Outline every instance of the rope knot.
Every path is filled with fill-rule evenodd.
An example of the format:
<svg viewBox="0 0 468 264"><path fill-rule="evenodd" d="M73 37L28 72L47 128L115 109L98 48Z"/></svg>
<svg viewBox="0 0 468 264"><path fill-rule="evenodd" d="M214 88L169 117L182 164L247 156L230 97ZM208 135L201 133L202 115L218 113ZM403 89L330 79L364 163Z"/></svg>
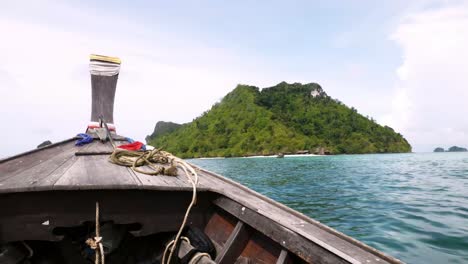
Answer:
<svg viewBox="0 0 468 264"><path fill-rule="evenodd" d="M99 220L99 204L100 203L96 202L96 219L95 224L96 222L95 237L93 238L88 238L85 242L86 244L90 246L90 248L95 250L95 264L104 264L105 262L104 249L102 242L102 238L103 239L100 235Z"/></svg>
<svg viewBox="0 0 468 264"><path fill-rule="evenodd" d="M88 238L85 243L92 249L95 249L93 250L99 249L99 244L103 243L102 242L102 237L95 237L93 238Z"/></svg>

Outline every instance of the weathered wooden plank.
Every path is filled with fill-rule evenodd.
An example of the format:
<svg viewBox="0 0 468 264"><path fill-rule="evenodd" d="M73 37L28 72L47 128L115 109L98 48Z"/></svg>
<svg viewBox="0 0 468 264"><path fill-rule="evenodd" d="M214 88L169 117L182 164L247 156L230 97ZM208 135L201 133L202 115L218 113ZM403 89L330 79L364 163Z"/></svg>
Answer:
<svg viewBox="0 0 468 264"><path fill-rule="evenodd" d="M106 155L108 156L112 154L112 152L110 151L103 151L101 152L76 152L75 155L78 156L84 156L101 155Z"/></svg>
<svg viewBox="0 0 468 264"><path fill-rule="evenodd" d="M34 187L39 186L52 186L70 169L75 163L78 159L78 158L72 155L70 159L69 159L62 165L50 174L45 178L40 180L33 184Z"/></svg>
<svg viewBox="0 0 468 264"><path fill-rule="evenodd" d="M168 183L166 178L169 177L174 177L172 176L167 176L157 175L153 176L135 172L136 177L141 181L142 185L149 186L173 186L173 184Z"/></svg>
<svg viewBox="0 0 468 264"><path fill-rule="evenodd" d="M83 145L81 146L77 146L77 152L84 152L88 151L89 147L90 149L93 144L92 143L90 144Z"/></svg>
<svg viewBox="0 0 468 264"><path fill-rule="evenodd" d="M168 183L172 183L177 186L181 187L185 187L192 188L192 184L189 181L189 180L183 171L179 169L177 177L169 176L166 177L166 180Z"/></svg>
<svg viewBox="0 0 468 264"><path fill-rule="evenodd" d="M0 192L16 191L20 190L24 191L33 190L37 187L37 183L42 180L48 177L52 174L58 171L62 171L60 169L71 157L65 157L53 160L47 164L41 164L34 167L26 171L22 171L21 173L0 182ZM70 153L72 155L74 154Z"/></svg>
<svg viewBox="0 0 468 264"><path fill-rule="evenodd" d="M281 251L281 247L275 242L266 236L259 232L252 232L249 241L242 251L241 256L250 260L256 263L275 263Z"/></svg>
<svg viewBox="0 0 468 264"><path fill-rule="evenodd" d="M114 134L111 132L112 137L114 141L117 145L121 144L125 144L129 143L127 141L127 137L119 135ZM122 143L118 143L119 141L123 141Z"/></svg>
<svg viewBox="0 0 468 264"><path fill-rule="evenodd" d="M248 241L250 236L250 232L249 227L239 220L234 229L225 244L221 252L219 252L216 258L215 262L222 264L234 263L246 245Z"/></svg>
<svg viewBox="0 0 468 264"><path fill-rule="evenodd" d="M134 172L136 176L139 180L144 186L150 186L171 187L175 190L187 190L192 187L185 175L180 175L184 173L179 168L179 176L155 175L148 175L136 172Z"/></svg>
<svg viewBox="0 0 468 264"><path fill-rule="evenodd" d="M259 232L253 232L247 244L240 255L245 258L247 258L256 263L275 263L281 251L281 247L276 243L269 238Z"/></svg>
<svg viewBox="0 0 468 264"><path fill-rule="evenodd" d="M139 183L130 174L126 167L116 165L109 162L107 156L79 156L78 160L74 164L55 184L54 186L68 185L69 186L86 186L93 185L97 187L104 186L113 186L119 189L119 186L138 185Z"/></svg>
<svg viewBox="0 0 468 264"><path fill-rule="evenodd" d="M39 164L43 163L52 158L67 150L75 147L72 142L67 141L67 142L62 144L58 144L52 147L48 147L40 150L34 151L26 155L21 155L16 158L10 159L4 162L0 163L0 180L4 180L17 174L27 170Z"/></svg>
<svg viewBox="0 0 468 264"><path fill-rule="evenodd" d="M251 226L271 239L294 253L308 262L319 263L348 263L348 262L312 242L284 227L272 221L268 218L259 214L252 210L238 203L226 198L222 197L215 200L214 204L225 210L229 213L237 217L242 221Z"/></svg>
<svg viewBox="0 0 468 264"><path fill-rule="evenodd" d="M224 246L237 223L237 219L231 215L230 215L222 210L218 210L212 214L204 228L204 232L211 240L211 241L215 243L215 247L217 248L217 252L220 252Z"/></svg>
<svg viewBox="0 0 468 264"><path fill-rule="evenodd" d="M112 185L116 186L121 185L136 185L138 184L130 174L126 167L120 166L112 163L108 161L108 156L96 156L92 157L84 157L88 160L87 164L87 168L88 174L93 175L95 180L95 185Z"/></svg>
<svg viewBox="0 0 468 264"><path fill-rule="evenodd" d="M127 170L130 175L138 185L143 185L143 184L136 174L135 173L132 168L128 167L126 167Z"/></svg>
<svg viewBox="0 0 468 264"><path fill-rule="evenodd" d="M103 143L98 140L94 140L93 142L89 144L84 146L78 151L77 151L76 155L83 155L83 153L106 153L111 154L113 150L113 148L110 142Z"/></svg>
<svg viewBox="0 0 468 264"><path fill-rule="evenodd" d="M199 181L199 185L210 189L216 190L218 185L220 182L220 181L210 175L205 173L202 171L198 171Z"/></svg>
<svg viewBox="0 0 468 264"><path fill-rule="evenodd" d="M58 169L68 161L72 157L74 152L74 148L68 148L50 157L50 159L45 160L30 168L11 175L10 177L0 180L0 189L4 190L8 189L12 190L13 189L25 188L29 189L34 187L37 182L42 180L46 178Z"/></svg>
<svg viewBox="0 0 468 264"><path fill-rule="evenodd" d="M113 152L114 148L113 147L109 141L105 143L101 143L100 141L96 141L93 145L94 145L94 149L90 149L90 151L103 152L107 151L109 152Z"/></svg>
<svg viewBox="0 0 468 264"><path fill-rule="evenodd" d="M281 250L280 256L278 258L276 262L276 264L288 264L292 263L292 261L289 255L288 251L287 251L283 249L284 250Z"/></svg>
<svg viewBox="0 0 468 264"><path fill-rule="evenodd" d="M86 168L86 164L84 158L85 157L79 157L73 165L60 177L54 185L54 186L65 185L75 186L76 185L87 185L91 184L92 180L88 174Z"/></svg>
<svg viewBox="0 0 468 264"><path fill-rule="evenodd" d="M6 162L17 159L21 157L29 155L37 152L41 152L47 149L55 148L58 146L64 145L67 144L76 139L76 137L72 137L62 141L56 142L52 144L39 148L34 149L15 155L0 159L0 164L6 163Z"/></svg>
<svg viewBox="0 0 468 264"><path fill-rule="evenodd" d="M111 155L114 150L114 149L110 141L102 142L95 138L93 142L83 146L77 151L75 155L79 156L86 155ZM128 143L129 142L125 141L119 140L121 141L114 141L117 147L118 146L123 145Z"/></svg>
<svg viewBox="0 0 468 264"><path fill-rule="evenodd" d="M166 182L160 177L152 177L152 176L139 173L133 171L132 168L128 167L126 168L130 171L134 178L138 180L143 186L150 185L166 185Z"/></svg>

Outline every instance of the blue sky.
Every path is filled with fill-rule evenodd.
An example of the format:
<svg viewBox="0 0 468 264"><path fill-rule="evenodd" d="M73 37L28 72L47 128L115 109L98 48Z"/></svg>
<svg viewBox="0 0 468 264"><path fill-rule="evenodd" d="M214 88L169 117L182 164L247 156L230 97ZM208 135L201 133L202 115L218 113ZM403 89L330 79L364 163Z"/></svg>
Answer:
<svg viewBox="0 0 468 264"><path fill-rule="evenodd" d="M123 61L116 97L115 118L118 132L143 141L159 120L188 122L206 110L239 83L268 87L281 82L319 82L328 94L374 118L380 123L392 126L409 140L415 151L431 151L435 146L468 145L468 126L464 104L467 99L468 69L468 1L168 1L30 1L20 0L5 4L0 11L0 34L7 37L0 42L0 90L7 100L0 107L2 124L14 124L15 129L3 129L2 136L10 139L2 148L0 156L6 156L33 148L46 139L57 141L83 131L90 116L90 89L87 57L91 52L119 56ZM139 117L138 112L149 113Z"/></svg>

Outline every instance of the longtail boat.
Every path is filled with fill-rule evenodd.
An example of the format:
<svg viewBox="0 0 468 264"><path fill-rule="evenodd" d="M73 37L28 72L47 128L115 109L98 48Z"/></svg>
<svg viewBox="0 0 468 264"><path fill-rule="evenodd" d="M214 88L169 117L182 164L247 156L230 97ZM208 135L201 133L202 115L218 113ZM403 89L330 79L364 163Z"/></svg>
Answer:
<svg viewBox="0 0 468 264"><path fill-rule="evenodd" d="M159 150L116 152L123 145L129 143L129 139L116 133L113 116L115 92L121 64L119 58L91 55L90 64L92 91L91 122L86 131L87 138L74 136L66 140L0 160L0 263L16 264L21 263L240 263L364 263L403 263L398 260L227 178L190 164ZM164 153L167 164L157 165L148 160L150 154ZM137 153L135 157L126 156L128 164L118 164L118 153ZM76 140L87 144L77 147ZM171 168L177 172L167 173Z"/></svg>

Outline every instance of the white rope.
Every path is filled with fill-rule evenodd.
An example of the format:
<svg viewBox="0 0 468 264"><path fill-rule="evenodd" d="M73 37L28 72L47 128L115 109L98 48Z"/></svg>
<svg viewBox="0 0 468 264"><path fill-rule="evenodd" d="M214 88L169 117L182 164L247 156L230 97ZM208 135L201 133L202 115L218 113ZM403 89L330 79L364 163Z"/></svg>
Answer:
<svg viewBox="0 0 468 264"><path fill-rule="evenodd" d="M88 244L91 248L95 250L95 264L105 264L104 249L102 243L102 239L104 239L100 236L99 215L99 204L100 203L96 202L96 225L95 232L96 236L94 238L90 238L86 240L86 244Z"/></svg>
<svg viewBox="0 0 468 264"><path fill-rule="evenodd" d="M175 239L171 241L166 245L163 255L162 259L162 263L164 264L165 262L165 258L170 247L174 245L175 245ZM180 238L181 240L185 240L186 242L190 244L190 240L186 237L182 236ZM170 250L172 251L173 249L171 248ZM169 263L169 260L166 262Z"/></svg>
<svg viewBox="0 0 468 264"><path fill-rule="evenodd" d="M187 163L181 159L177 157L173 157L174 161L182 168L189 181L192 185L192 190L193 190L191 203L189 205L186 211L184 218L177 234L174 240L169 243L164 252L162 264L169 264L175 249L180 238L183 230L187 221L191 208L196 204L197 196L196 198L197 191L198 179L198 175L194 169ZM168 248L172 245L167 262L164 262L166 253Z"/></svg>
<svg viewBox="0 0 468 264"><path fill-rule="evenodd" d="M189 262L188 264L194 264L198 263L199 260L204 257L209 257L207 258L211 259L211 256L207 253L197 252L192 258Z"/></svg>

